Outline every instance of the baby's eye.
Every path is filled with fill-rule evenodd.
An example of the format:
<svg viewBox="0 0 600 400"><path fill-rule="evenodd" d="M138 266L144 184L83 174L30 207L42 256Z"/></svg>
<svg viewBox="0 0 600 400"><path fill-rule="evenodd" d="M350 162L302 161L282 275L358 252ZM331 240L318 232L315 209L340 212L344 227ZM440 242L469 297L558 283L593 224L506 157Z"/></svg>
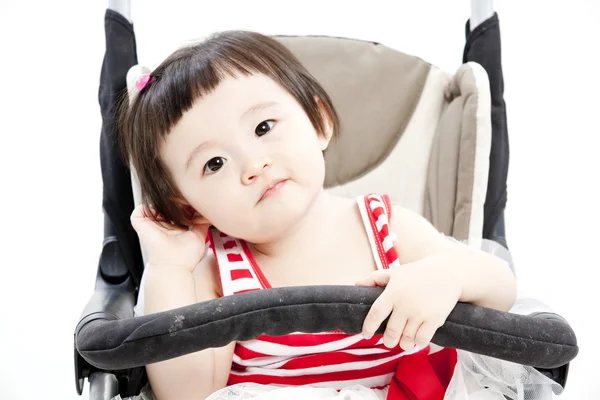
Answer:
<svg viewBox="0 0 600 400"><path fill-rule="evenodd" d="M204 173L207 174L211 174L216 172L226 163L226 159L222 157L214 157L207 162L204 169Z"/></svg>
<svg viewBox="0 0 600 400"><path fill-rule="evenodd" d="M271 130L275 122L274 120L267 120L262 122L257 126L255 130L255 134L260 137L264 135Z"/></svg>

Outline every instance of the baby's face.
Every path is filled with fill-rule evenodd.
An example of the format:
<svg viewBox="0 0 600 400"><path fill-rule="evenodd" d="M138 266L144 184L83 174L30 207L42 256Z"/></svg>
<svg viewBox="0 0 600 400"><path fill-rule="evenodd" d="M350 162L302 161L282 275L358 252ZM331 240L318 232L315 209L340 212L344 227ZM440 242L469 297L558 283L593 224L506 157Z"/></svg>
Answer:
<svg viewBox="0 0 600 400"><path fill-rule="evenodd" d="M319 136L301 107L292 96L276 83L264 75L226 77L213 92L198 100L166 137L161 150L161 155L177 186L188 203L217 228L227 234L255 243L264 243L283 234L303 216L322 188L325 174L323 152L329 141Z"/></svg>

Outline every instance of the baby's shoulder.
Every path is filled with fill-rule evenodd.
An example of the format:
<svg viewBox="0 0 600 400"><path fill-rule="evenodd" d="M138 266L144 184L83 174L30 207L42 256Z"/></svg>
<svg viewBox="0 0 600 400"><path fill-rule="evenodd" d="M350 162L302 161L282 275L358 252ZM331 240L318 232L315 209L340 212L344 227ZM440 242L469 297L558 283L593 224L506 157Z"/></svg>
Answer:
<svg viewBox="0 0 600 400"><path fill-rule="evenodd" d="M399 204L393 204L389 228L391 232L394 232L396 239L396 247L401 259L401 263L406 263L416 261L434 254L449 250L457 245L446 238L446 235L435 227L432 222L416 211Z"/></svg>
<svg viewBox="0 0 600 400"><path fill-rule="evenodd" d="M223 296L220 280L219 270L214 256L212 252L208 252L196 267L193 273L195 283L196 295L198 301L202 301Z"/></svg>

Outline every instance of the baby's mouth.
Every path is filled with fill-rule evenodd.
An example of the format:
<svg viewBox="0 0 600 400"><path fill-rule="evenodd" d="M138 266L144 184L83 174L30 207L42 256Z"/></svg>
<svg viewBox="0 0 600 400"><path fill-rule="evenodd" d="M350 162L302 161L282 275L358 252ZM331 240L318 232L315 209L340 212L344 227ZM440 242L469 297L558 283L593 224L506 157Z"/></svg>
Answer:
<svg viewBox="0 0 600 400"><path fill-rule="evenodd" d="M258 203L259 203L268 198L277 195L280 191L286 184L288 180L289 179L276 179L271 182L263 191L261 196L258 201Z"/></svg>

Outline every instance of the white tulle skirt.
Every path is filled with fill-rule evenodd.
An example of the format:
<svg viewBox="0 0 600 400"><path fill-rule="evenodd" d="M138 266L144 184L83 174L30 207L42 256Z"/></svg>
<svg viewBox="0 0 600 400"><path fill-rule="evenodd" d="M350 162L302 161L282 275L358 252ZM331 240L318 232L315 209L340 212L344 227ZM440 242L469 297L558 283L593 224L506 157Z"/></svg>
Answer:
<svg viewBox="0 0 600 400"><path fill-rule="evenodd" d="M263 400L305 400L309 399L344 400L385 400L387 393L387 388L381 390L371 389L358 385L348 387L338 391L334 389L305 386L293 387L277 387L247 383L243 383L223 388L210 396L205 400L228 400L233 399L240 400L244 399Z"/></svg>

